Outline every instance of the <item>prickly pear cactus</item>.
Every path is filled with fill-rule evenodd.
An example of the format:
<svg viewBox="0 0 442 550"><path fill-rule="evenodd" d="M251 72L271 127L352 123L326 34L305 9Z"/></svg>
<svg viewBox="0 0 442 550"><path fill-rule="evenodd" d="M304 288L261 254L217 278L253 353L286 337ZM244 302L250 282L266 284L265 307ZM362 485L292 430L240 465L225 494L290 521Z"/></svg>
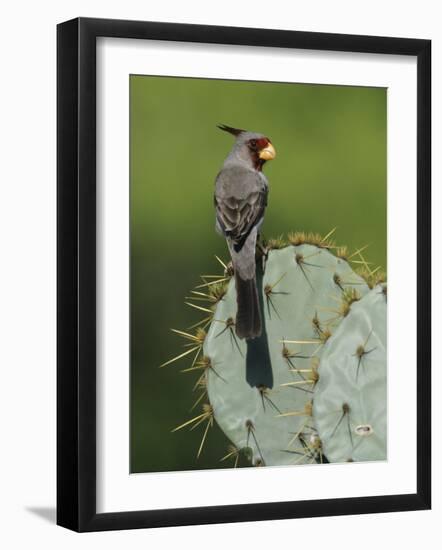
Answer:
<svg viewBox="0 0 442 550"><path fill-rule="evenodd" d="M323 451L330 462L373 460L386 460L386 291L386 287L377 286L352 307L348 315L342 322L324 348L321 358L320 379L316 387L313 410L314 421L322 442Z"/></svg>
<svg viewBox="0 0 442 550"><path fill-rule="evenodd" d="M277 465L308 461L312 459L295 437L298 432L312 432L311 406L314 388L318 375L317 364L326 340L343 315L347 304L343 299L353 291L357 298L368 290L364 281L353 272L347 262L336 257L326 249L305 244L269 251L263 276L258 278L262 288L265 331L263 337L268 344L270 360L266 361L265 353L254 353L254 349L260 342L251 341L247 343L236 338L233 325L236 309L236 297L234 281L230 282L223 300L218 303L203 349L212 366L207 375L207 390L217 423L238 448L251 447L254 464ZM246 360L254 354L254 360Z"/></svg>
<svg viewBox="0 0 442 550"><path fill-rule="evenodd" d="M239 340L235 335L236 293L231 271L224 263L224 276L202 276L203 282L188 297L188 305L203 313L204 317L194 332L174 331L187 340L187 350L164 364L168 364L185 357L192 357L192 364L182 372L199 372L194 388L200 394L194 406L203 406L203 412L174 429L204 425L199 457L210 428L215 420L232 443L222 460L233 459L236 466L242 455L254 466L265 466L348 460L373 460L382 454L382 443L385 439L385 395L377 396L384 404L368 414L367 409L374 405L377 389L385 388L385 330L377 327L381 313L368 306L372 293L385 301L386 293L380 292L378 284L382 279L377 270L371 271L360 250L349 256L345 247L338 248L326 237L298 233L290 235L288 242L278 239L269 242L265 253L257 265L257 280L263 315L263 333L260 338L247 341ZM365 328L363 315L373 315L373 328L369 338L384 338L375 353L368 346L361 357L356 380L346 388L352 395L343 400L344 389L334 377L337 350L347 339L347 329L352 328L354 340ZM362 431L376 424L377 444L369 448L364 442L355 448L352 440L344 445L341 424L350 428L358 439L369 441L369 436ZM362 371L371 354L378 359L378 367L370 380L364 380ZM341 421L343 403L349 404L351 413L344 415ZM360 275L352 268L352 261L363 267ZM324 356L326 357L325 382L321 381ZM358 305L367 302L368 313ZM351 393L357 389L359 398ZM382 387L382 367L384 374L384 382ZM384 367L380 364L384 354Z"/></svg>

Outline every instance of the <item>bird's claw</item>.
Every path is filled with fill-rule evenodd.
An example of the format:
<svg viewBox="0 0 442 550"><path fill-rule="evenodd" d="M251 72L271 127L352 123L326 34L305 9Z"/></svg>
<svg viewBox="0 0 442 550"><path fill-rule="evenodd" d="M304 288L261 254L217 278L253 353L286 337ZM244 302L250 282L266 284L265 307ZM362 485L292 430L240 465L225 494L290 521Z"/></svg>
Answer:
<svg viewBox="0 0 442 550"><path fill-rule="evenodd" d="M227 277L232 277L234 274L234 269L232 261L231 261L229 262L228 262L224 271L224 275Z"/></svg>
<svg viewBox="0 0 442 550"><path fill-rule="evenodd" d="M261 241L258 241L256 245L256 260L257 262L261 262L262 270L264 273L268 257L269 248L264 245Z"/></svg>

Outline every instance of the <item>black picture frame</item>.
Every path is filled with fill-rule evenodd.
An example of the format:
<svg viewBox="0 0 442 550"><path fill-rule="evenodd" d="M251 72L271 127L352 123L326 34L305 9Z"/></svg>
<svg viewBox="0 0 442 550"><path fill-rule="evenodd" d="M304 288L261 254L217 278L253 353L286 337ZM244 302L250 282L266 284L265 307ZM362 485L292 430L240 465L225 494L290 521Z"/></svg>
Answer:
<svg viewBox="0 0 442 550"><path fill-rule="evenodd" d="M58 326L57 345L57 524L79 532L170 526L402 511L430 509L431 503L431 443L430 302L431 252L430 227L431 173L431 40L331 34L293 31L83 18L79 18L57 25L57 64L57 165L58 194L57 207L58 238L57 243L57 322ZM403 55L417 58L417 279L417 493L367 497L234 505L107 513L96 513L96 194L96 37L110 37L285 48Z"/></svg>

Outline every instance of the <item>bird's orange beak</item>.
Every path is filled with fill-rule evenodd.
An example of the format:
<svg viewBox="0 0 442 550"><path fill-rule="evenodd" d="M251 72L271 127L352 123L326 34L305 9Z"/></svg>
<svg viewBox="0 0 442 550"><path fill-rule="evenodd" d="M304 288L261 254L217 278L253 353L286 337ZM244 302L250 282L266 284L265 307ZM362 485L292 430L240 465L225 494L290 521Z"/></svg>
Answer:
<svg viewBox="0 0 442 550"><path fill-rule="evenodd" d="M273 145L269 142L266 147L260 150L259 153L259 158L266 161L268 160L272 160L275 158L276 154L275 147L274 149Z"/></svg>

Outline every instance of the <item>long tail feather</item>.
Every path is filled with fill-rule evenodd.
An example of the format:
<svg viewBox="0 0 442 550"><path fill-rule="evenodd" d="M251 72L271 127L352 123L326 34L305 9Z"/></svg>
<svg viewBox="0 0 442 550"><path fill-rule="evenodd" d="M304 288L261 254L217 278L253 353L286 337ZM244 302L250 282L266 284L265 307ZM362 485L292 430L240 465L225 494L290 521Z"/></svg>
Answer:
<svg viewBox="0 0 442 550"><path fill-rule="evenodd" d="M237 312L235 328L237 336L242 339L251 339L259 337L262 331L262 324L257 287L255 278L244 280L238 275L235 275L236 290L237 296Z"/></svg>

